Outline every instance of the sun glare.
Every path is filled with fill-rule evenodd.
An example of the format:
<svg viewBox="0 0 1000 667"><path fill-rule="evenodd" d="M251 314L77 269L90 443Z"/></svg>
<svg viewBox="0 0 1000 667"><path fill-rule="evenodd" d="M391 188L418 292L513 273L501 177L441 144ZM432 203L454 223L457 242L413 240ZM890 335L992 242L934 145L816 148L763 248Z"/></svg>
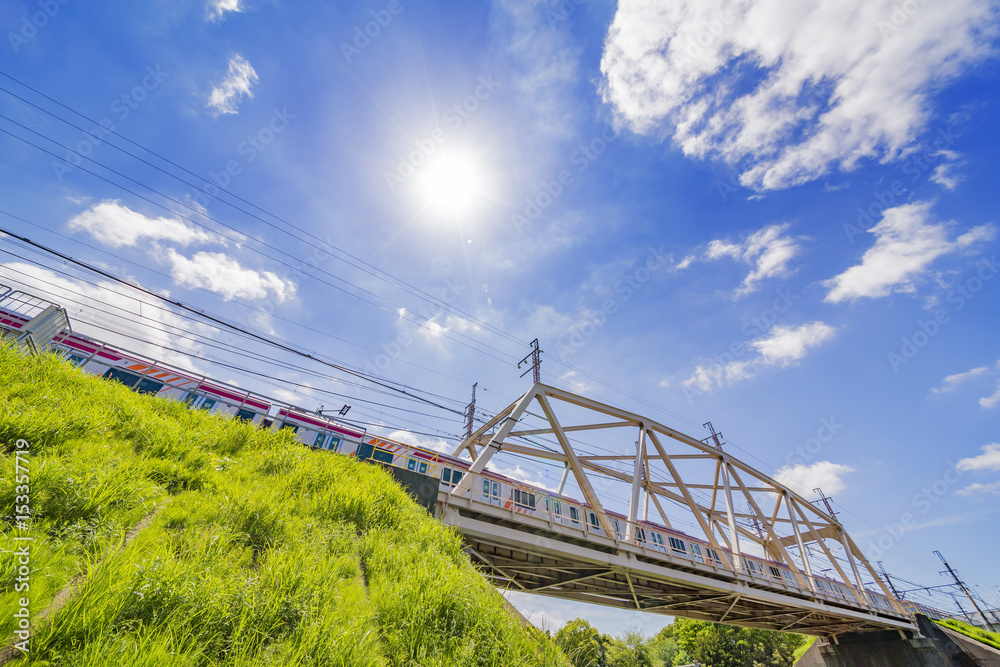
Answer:
<svg viewBox="0 0 1000 667"><path fill-rule="evenodd" d="M438 213L449 213L459 215L468 213L480 202L484 195L482 175L475 160L466 155L452 152L435 155L420 174L419 188L428 208Z"/></svg>

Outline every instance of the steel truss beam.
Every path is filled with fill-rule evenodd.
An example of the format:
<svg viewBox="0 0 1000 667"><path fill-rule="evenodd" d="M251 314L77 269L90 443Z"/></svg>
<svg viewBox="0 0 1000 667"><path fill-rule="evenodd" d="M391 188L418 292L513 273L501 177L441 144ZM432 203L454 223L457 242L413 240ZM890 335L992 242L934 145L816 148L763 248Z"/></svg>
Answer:
<svg viewBox="0 0 1000 667"><path fill-rule="evenodd" d="M604 541L615 551L642 543L644 521L651 503L665 527L672 527L667 507L682 511L697 524L734 582L748 580L742 556L749 548L789 567L805 600L800 606L768 603L765 596L745 592L731 593L661 581L651 584L633 568L617 570L571 560L556 564L484 554L495 581L531 592L592 601L661 613L665 611L757 627L784 628L816 634L846 626L898 627L908 620L892 621L883 626L869 617L858 620L815 608L815 603L826 604L829 599L820 597L808 548L815 544L853 596L851 602L865 614L875 611L862 587L861 572L866 571L891 601L895 599L838 521L796 492L725 452L646 417L539 383L464 440L454 451L456 456L467 452L472 458L470 471L450 493L443 493L443 507L473 498L474 479L499 451L565 464L560 491L571 476L600 525L600 533L585 534L583 539ZM633 451L609 455L578 455L569 434L579 437L610 429L634 433L637 444ZM624 530L619 535L591 478L595 476L629 485L631 492ZM521 419L536 403L546 424L541 428L517 428ZM542 448L522 438L551 434L559 445L555 451ZM844 553L854 578L848 576L828 542ZM712 465L702 476L680 468L684 465ZM584 517L582 530L586 533L590 525ZM737 499L748 511L736 510ZM571 411L576 419L559 417ZM761 526L759 533L753 530L752 521ZM589 418L579 424L581 411Z"/></svg>

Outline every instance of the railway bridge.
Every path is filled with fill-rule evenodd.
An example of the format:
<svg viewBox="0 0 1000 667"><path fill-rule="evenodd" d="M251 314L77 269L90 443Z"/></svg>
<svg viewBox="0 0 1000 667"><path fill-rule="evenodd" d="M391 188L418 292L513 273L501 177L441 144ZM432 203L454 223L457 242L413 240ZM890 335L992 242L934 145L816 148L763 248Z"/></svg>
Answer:
<svg viewBox="0 0 1000 667"><path fill-rule="evenodd" d="M441 520L460 530L470 554L497 586L512 590L653 613L829 637L848 632L886 630L917 631L912 611L896 600L835 516L726 452L719 441L695 439L647 418L543 384L538 384L464 440L452 454L469 453L473 464L456 485L441 484L434 509ZM526 488L497 493L488 463L501 453L553 462L563 467L557 489L535 495ZM596 450L615 431L620 452L622 433L634 443L634 454L583 455L576 450ZM616 491L627 492L627 514L608 509ZM700 530L683 533L674 525L681 521ZM534 416L541 425L528 429L526 416ZM580 502L569 497L567 487L580 494Z"/></svg>

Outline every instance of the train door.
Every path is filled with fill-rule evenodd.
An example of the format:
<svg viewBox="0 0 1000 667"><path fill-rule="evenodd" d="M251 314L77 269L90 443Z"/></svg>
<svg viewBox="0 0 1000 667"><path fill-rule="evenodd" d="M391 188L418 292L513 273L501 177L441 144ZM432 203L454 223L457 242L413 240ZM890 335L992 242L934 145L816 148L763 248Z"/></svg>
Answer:
<svg viewBox="0 0 1000 667"><path fill-rule="evenodd" d="M500 483L496 481L483 478L482 483L482 489L483 501L494 505L501 506L502 502L500 493Z"/></svg>

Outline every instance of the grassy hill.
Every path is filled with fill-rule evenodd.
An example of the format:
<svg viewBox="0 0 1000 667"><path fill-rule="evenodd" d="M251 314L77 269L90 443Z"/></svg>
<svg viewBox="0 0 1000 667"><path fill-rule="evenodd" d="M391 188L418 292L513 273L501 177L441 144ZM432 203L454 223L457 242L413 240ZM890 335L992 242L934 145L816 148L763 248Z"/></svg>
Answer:
<svg viewBox="0 0 1000 667"><path fill-rule="evenodd" d="M982 643L1000 650L1000 633L990 631L975 627L967 623L951 619L939 621L935 621L937 624L948 628Z"/></svg>
<svg viewBox="0 0 1000 667"><path fill-rule="evenodd" d="M53 357L26 359L0 344L0 450L2 454L0 588L0 637L5 645L13 634L18 603L16 537L31 537L30 611L36 620L60 591L72 591L62 608L34 627L30 656L19 664L84 665L567 665L548 638L517 623L463 554L458 536L430 518L379 468L294 444L289 433L262 432L245 423L192 411L177 403L138 395L115 383L87 376ZM16 440L27 440L32 524L26 531L15 527L15 465Z"/></svg>

